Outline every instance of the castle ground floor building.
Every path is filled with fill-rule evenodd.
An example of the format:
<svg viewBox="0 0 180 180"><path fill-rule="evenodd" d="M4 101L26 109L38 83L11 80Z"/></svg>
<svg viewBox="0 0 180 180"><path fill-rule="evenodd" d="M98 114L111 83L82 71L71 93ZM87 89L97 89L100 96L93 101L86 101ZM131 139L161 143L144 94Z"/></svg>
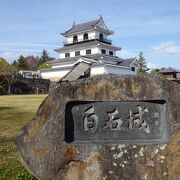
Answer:
<svg viewBox="0 0 180 180"><path fill-rule="evenodd" d="M105 74L130 75L135 75L137 72L137 62L136 58L126 59L126 60L118 58L119 57L113 57L113 59L105 56L100 56L95 58L84 56L80 56L82 57L74 57L64 61L63 60L59 61L58 59L48 63L52 65L52 68L50 69L39 70L42 79L49 79L52 81L57 81L70 80L65 77L70 74L74 77L70 79L75 80L79 78L87 77L91 77L96 75Z"/></svg>

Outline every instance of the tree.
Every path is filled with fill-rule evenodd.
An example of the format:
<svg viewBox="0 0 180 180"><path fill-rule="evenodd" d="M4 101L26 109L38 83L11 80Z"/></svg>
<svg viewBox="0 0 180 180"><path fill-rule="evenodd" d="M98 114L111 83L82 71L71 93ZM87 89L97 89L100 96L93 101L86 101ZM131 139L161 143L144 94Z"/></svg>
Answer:
<svg viewBox="0 0 180 180"><path fill-rule="evenodd" d="M39 70L42 69L47 69L52 68L52 66L45 63L41 64L38 68Z"/></svg>
<svg viewBox="0 0 180 180"><path fill-rule="evenodd" d="M43 49L39 60L38 65L39 66L44 63L50 60L51 59L48 54L47 50Z"/></svg>
<svg viewBox="0 0 180 180"><path fill-rule="evenodd" d="M151 71L152 74L157 74L161 71L165 69L166 68L152 68Z"/></svg>
<svg viewBox="0 0 180 180"><path fill-rule="evenodd" d="M15 80L17 72L17 68L13 65L8 63L5 59L1 58L0 59L0 76L4 78L7 82L8 88L8 94L11 94L11 87L13 83Z"/></svg>
<svg viewBox="0 0 180 180"><path fill-rule="evenodd" d="M25 60L24 56L21 55L18 60L17 67L19 70L24 70L28 69L26 63L25 64Z"/></svg>
<svg viewBox="0 0 180 180"><path fill-rule="evenodd" d="M37 69L37 65L39 60L39 57L36 57L32 55L30 56L28 56L24 58L25 63L28 70L36 70Z"/></svg>
<svg viewBox="0 0 180 180"><path fill-rule="evenodd" d="M15 59L12 64L17 67L18 65L17 61Z"/></svg>
<svg viewBox="0 0 180 180"><path fill-rule="evenodd" d="M149 69L147 66L146 60L145 59L143 55L143 54L142 50L139 55L139 58L137 59L138 65L138 73L146 73Z"/></svg>

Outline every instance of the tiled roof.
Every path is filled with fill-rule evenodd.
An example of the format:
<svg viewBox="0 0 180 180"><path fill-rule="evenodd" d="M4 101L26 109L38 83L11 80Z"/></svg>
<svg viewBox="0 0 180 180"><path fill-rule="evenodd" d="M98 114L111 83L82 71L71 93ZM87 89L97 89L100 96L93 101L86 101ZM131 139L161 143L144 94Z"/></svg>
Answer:
<svg viewBox="0 0 180 180"><path fill-rule="evenodd" d="M94 60L91 62L94 62L96 64L108 64L120 66L130 67L131 63L137 59L135 58L127 59L123 59L116 56L110 56L99 54L93 54L95 55L90 54L92 55L80 56L70 58L58 59L57 59L53 61L48 62L48 64L59 64L72 63L72 64L79 60L80 58L88 60ZM108 61L112 61L112 63L110 62Z"/></svg>
<svg viewBox="0 0 180 180"><path fill-rule="evenodd" d="M65 32L66 33L72 33L81 31L89 29L92 29L100 20L100 18L98 19L87 22L79 24L73 25L71 29Z"/></svg>
<svg viewBox="0 0 180 180"><path fill-rule="evenodd" d="M88 41L81 43L73 44L68 46L64 46L60 48L55 49L56 52L63 51L63 50L67 50L77 48L81 48L86 46L97 45L97 41L93 40L89 41Z"/></svg>
<svg viewBox="0 0 180 180"><path fill-rule="evenodd" d="M60 52L61 51L73 49L86 47L91 46L97 45L99 44L103 46L110 47L115 50L120 50L121 48L111 45L109 45L107 44L94 39L95 40L91 40L80 43L70 45L66 46L64 46L60 48L55 49L56 52Z"/></svg>
<svg viewBox="0 0 180 180"><path fill-rule="evenodd" d="M169 67L165 69L160 71L160 73L174 73L178 72L178 71L170 67Z"/></svg>
<svg viewBox="0 0 180 180"><path fill-rule="evenodd" d="M118 65L121 66L125 66L129 67L130 66L132 62L136 60L136 58L132 58L128 59L123 59L122 61L118 62Z"/></svg>
<svg viewBox="0 0 180 180"><path fill-rule="evenodd" d="M69 62L73 62L77 60L82 57L89 58L97 60L112 60L118 62L124 60L116 56L112 56L100 54L99 53L97 54L91 54L83 56L70 57L66 58L60 59L59 58L53 61L50 61L46 63L48 64L63 63Z"/></svg>
<svg viewBox="0 0 180 180"><path fill-rule="evenodd" d="M100 18L90 21L83 23L77 24L73 24L73 26L67 31L63 33L61 34L65 36L66 36L66 35L75 33L88 30L94 29L96 25L102 21L103 21L103 19L101 16ZM107 30L110 32L112 31ZM100 27L99 27L100 29L102 28Z"/></svg>

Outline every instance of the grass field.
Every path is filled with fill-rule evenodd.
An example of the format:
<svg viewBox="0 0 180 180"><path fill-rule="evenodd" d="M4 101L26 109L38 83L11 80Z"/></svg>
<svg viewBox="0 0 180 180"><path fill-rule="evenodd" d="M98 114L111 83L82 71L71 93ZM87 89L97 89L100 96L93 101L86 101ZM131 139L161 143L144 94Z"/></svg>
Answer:
<svg viewBox="0 0 180 180"><path fill-rule="evenodd" d="M41 103L45 98L48 95L13 95L9 96L0 96L0 180L6 180L15 179L15 178L19 172L24 171L24 167L22 165L19 161L17 153L16 148L13 141L15 135L23 125L25 125L35 114L38 108Z"/></svg>

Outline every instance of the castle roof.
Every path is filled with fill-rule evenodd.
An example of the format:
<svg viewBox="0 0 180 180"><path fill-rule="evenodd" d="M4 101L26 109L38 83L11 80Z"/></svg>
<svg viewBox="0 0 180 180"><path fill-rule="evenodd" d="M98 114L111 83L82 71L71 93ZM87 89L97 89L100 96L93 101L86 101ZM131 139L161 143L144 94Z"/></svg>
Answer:
<svg viewBox="0 0 180 180"><path fill-rule="evenodd" d="M90 21L84 23L76 24L74 23L73 25L70 29L63 33L61 35L65 36L79 32L83 32L84 31L98 29L104 31L106 31L107 34L113 34L113 31L110 31L106 26L104 22L102 17L100 15L100 18Z"/></svg>
<svg viewBox="0 0 180 180"><path fill-rule="evenodd" d="M61 59L59 58L55 60L51 61L48 61L47 64L66 63L66 62L69 63L73 63L73 62L78 60L79 58L84 57L93 59L98 60L112 60L116 62L120 62L124 59L117 57L119 56L114 56L106 55L98 53L96 54L91 54L83 56L79 55L80 56L71 57L61 58Z"/></svg>
<svg viewBox="0 0 180 180"><path fill-rule="evenodd" d="M131 58L127 59L124 59L117 64L121 66L125 66L129 67L131 64L132 63L138 59L135 58ZM136 64L137 66L137 63Z"/></svg>
<svg viewBox="0 0 180 180"><path fill-rule="evenodd" d="M72 64L79 60L81 58L88 60L90 60L94 61L95 64L109 64L125 67L130 67L132 63L134 63L136 60L136 58L126 59L120 58L116 56L111 56L99 54L93 54L95 55L90 54L92 55L80 56L72 57L61 59L55 59L57 60L47 62L47 64L64 64L69 63L67 64L71 63ZM112 61L109 61L110 60Z"/></svg>
<svg viewBox="0 0 180 180"><path fill-rule="evenodd" d="M95 39L94 40L90 40L85 42L73 44L64 46L60 48L55 49L56 52L62 52L60 51L75 49L82 48L90 46L99 45L104 46L117 51L120 50L121 50L121 48L111 45L110 45L106 43L100 42L99 40Z"/></svg>

